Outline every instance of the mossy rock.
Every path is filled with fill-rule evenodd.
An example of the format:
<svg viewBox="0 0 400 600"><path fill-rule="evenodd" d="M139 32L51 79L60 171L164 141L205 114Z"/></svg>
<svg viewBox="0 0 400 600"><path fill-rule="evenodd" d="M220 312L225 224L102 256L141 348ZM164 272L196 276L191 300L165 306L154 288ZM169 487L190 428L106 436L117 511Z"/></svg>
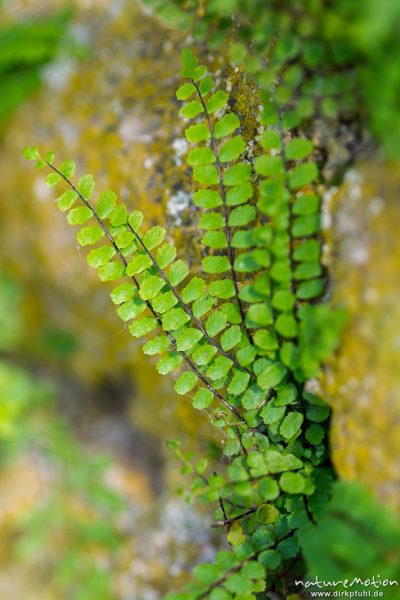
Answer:
<svg viewBox="0 0 400 600"><path fill-rule="evenodd" d="M394 168L372 160L347 174L344 184L336 196L333 212L331 274L334 303L345 306L348 312L348 323L338 352L326 371L322 384L333 413L331 437L333 460L340 476L345 479L360 480L375 493L380 500L400 511L400 472L398 458L400 451L400 237L399 177Z"/></svg>
<svg viewBox="0 0 400 600"><path fill-rule="evenodd" d="M183 429L197 434L198 425L182 399L176 399L172 382L161 382L155 370L116 315L106 290L76 250L75 234L55 207L44 183L44 173L32 171L21 156L22 147L34 143L44 150L56 150L58 159L71 158L77 161L78 173L92 172L100 189L112 188L131 206L144 210L149 225L175 218L168 213L168 200L182 188L190 189L191 185L179 155L179 140L183 135L183 123L178 116L179 106L174 93L179 83L181 33L164 29L159 21L144 13L138 3L126 1L118 10L119 2L78 4L74 17L73 29L87 47L87 56L81 59L64 57L46 69L44 87L18 111L9 123L2 143L0 166L2 174L1 205L3 234L0 240L2 267L22 284L25 291L23 352L35 360L56 368L56 373L65 372L92 385L101 385L103 380L133 380L136 387L132 394L135 420L156 434L172 436L175 430L165 431L163 420L173 423L177 433ZM27 13L40 12L37 2L24 2ZM186 225L187 218L184 206L179 216ZM20 14L15 6L8 9L16 18ZM51 8L59 8L64 4L61 0ZM145 408L139 401L146 397ZM162 418L154 419L155 410ZM150 410L148 400L155 402Z"/></svg>

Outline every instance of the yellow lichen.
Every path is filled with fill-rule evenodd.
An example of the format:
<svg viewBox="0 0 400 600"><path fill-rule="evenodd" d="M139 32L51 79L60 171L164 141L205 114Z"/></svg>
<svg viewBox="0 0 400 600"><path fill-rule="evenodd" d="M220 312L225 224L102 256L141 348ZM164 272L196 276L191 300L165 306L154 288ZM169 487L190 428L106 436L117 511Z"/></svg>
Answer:
<svg viewBox="0 0 400 600"><path fill-rule="evenodd" d="M361 480L383 501L400 511L400 470L398 460L400 448L400 424L399 420L400 398L400 238L398 234L400 223L400 207L398 201L399 179L391 166L367 164L349 173L336 201L333 216L331 270L334 304L347 307L349 321L337 354L325 373L322 383L327 399L333 410L333 418L331 436L333 460L340 476L346 479Z"/></svg>

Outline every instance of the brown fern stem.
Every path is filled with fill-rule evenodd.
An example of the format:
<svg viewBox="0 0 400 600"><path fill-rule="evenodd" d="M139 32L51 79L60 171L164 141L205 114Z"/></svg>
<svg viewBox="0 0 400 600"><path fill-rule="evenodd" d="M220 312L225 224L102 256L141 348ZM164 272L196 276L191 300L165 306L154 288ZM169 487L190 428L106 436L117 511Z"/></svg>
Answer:
<svg viewBox="0 0 400 600"><path fill-rule="evenodd" d="M229 526L230 525L234 522L242 519L255 513L262 504L259 504L261 505L249 509L246 511L240 514L230 518L224 515L224 519L216 522L210 525L211 528L216 528Z"/></svg>

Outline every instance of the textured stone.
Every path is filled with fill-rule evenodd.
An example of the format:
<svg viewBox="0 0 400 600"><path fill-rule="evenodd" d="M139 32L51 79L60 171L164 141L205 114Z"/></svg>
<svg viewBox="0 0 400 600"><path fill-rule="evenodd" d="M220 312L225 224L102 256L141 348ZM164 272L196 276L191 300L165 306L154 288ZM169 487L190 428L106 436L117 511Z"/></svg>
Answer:
<svg viewBox="0 0 400 600"><path fill-rule="evenodd" d="M400 230L399 180L393 167L371 161L348 173L343 186L333 199L333 214L330 264L334 303L347 307L349 319L339 350L326 371L322 384L333 411L331 438L334 464L343 479L360 480L373 490L379 499L400 511L400 465L398 460L400 449Z"/></svg>

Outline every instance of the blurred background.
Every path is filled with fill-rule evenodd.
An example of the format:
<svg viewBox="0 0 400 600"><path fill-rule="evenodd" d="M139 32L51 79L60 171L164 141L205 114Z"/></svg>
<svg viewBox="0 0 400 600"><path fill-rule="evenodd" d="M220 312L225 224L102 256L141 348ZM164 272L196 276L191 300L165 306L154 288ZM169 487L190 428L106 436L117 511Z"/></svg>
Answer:
<svg viewBox="0 0 400 600"><path fill-rule="evenodd" d="M184 398L177 397L168 378L162 379L113 311L106 289L79 254L73 232L55 207L41 171L35 172L20 155L23 147L33 145L76 161L80 172L91 172L100 185L115 190L130 207L143 209L150 224L164 223L189 262L198 264L192 215L189 206L191 184L181 160L186 148L174 90L179 86L179 57L185 34L167 27L134 0L76 0L73 6L66 0L0 0L0 553L0 599L13 600L157 600L184 581L195 562L211 560L219 543L208 526L213 516L187 503L176 490L182 485L180 466L164 447L167 439L180 437L190 450L216 455L216 441L208 425ZM369 32L377 38L399 12L396 1L370 2L369 24L358 29L363 47L370 49L380 67L363 73L370 98L378 90L376 131L386 133L394 160L389 161L377 146L359 157L340 185L330 185L325 197L324 217L333 301L347 306L349 322L339 351L315 386L333 408L332 449L336 470L345 479L362 481L382 501L399 513L400 304L400 268L398 147L389 135L400 128L390 125L398 98L400 76L395 45L376 53ZM350 124L340 122L339 135L331 141L332 131L316 130L328 139L331 163L343 170L353 158L342 150L358 141ZM370 76L374 72L386 77L387 88ZM221 56L212 68L227 70Z"/></svg>
<svg viewBox="0 0 400 600"><path fill-rule="evenodd" d="M194 563L210 558L213 541L207 519L175 493L181 482L180 466L165 448L165 440L179 436L193 448L212 449L208 425L174 392L170 381L162 380L114 312L107 291L79 255L74 234L55 208L42 174L33 172L21 156L21 148L32 143L57 151L58 157L74 157L80 170L91 172L100 184L115 190L132 208L141 207L151 223L165 223L187 255L192 251L187 241L192 234L182 161L181 132L175 90L179 84L180 34L163 26L135 3L118 0L79 0L73 7L65 0L16 0L2 3L0 23L0 204L0 524L0 598L10 600L80 599L85 600L155 600L182 581Z"/></svg>

